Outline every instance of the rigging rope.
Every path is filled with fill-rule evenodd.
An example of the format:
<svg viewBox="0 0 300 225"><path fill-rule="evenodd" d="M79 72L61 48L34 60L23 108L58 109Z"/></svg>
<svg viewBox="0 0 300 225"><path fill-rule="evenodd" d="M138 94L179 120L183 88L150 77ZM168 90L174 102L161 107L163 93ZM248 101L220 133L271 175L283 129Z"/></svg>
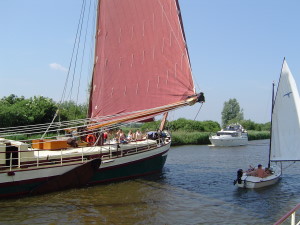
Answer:
<svg viewBox="0 0 300 225"><path fill-rule="evenodd" d="M203 102L202 102L198 111L194 119L194 121L195 121L203 105Z"/></svg>
<svg viewBox="0 0 300 225"><path fill-rule="evenodd" d="M86 0L83 1L82 15L81 15L79 24L80 24L79 34L79 38L78 39L76 52L74 64L73 71L71 86L69 94L69 98L71 102L71 98L73 90L74 81L75 75L77 64L78 54L80 47L81 40L82 28L84 18L85 14L85 12Z"/></svg>
<svg viewBox="0 0 300 225"><path fill-rule="evenodd" d="M89 4L88 15L86 22L86 27L84 40L83 49L81 64L80 68L79 79L77 91L76 102L75 104L77 105L78 103L79 94L80 90L79 92L81 82L82 72L83 65L85 53L87 37L87 34L90 16L91 4L91 0L90 0ZM76 119L76 109L74 113L75 114L74 116Z"/></svg>
<svg viewBox="0 0 300 225"><path fill-rule="evenodd" d="M68 82L70 74L72 64L74 55L75 48L77 41L80 24L80 21L82 20L80 19L78 23L75 39L73 46L71 57L70 63L69 64L67 76L64 87L61 99L59 103L59 109L61 104L64 100L67 89ZM80 16L81 19L82 13L83 7L85 0L82 4L81 9Z"/></svg>
<svg viewBox="0 0 300 225"><path fill-rule="evenodd" d="M297 162L295 161L294 160L291 164L284 168L283 167L284 170L288 168Z"/></svg>

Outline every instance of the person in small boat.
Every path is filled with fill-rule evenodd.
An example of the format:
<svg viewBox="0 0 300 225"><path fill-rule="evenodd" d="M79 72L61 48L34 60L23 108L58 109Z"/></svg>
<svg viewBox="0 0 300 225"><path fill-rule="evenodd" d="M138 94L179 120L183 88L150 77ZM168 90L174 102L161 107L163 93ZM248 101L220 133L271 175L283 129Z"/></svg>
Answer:
<svg viewBox="0 0 300 225"><path fill-rule="evenodd" d="M272 175L273 173L273 171L269 168L265 168L265 171L268 176Z"/></svg>
<svg viewBox="0 0 300 225"><path fill-rule="evenodd" d="M249 165L249 169L245 172L249 173L255 170L255 168L251 165Z"/></svg>
<svg viewBox="0 0 300 225"><path fill-rule="evenodd" d="M253 171L249 173L247 173L247 175L254 176L256 176L262 178L269 176L269 173L268 175L264 169L263 169L261 164L259 164L257 169L256 169Z"/></svg>

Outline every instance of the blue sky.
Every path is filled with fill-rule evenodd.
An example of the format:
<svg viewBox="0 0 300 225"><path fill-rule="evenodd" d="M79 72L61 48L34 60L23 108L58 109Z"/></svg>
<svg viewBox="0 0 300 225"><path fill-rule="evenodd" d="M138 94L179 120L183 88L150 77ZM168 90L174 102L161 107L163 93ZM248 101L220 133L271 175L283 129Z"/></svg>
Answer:
<svg viewBox="0 0 300 225"><path fill-rule="evenodd" d="M285 1L273 0L253 0L249 1L235 0L179 0L180 4L196 87L205 93L206 101L197 118L199 120L212 120L220 122L224 102L232 98L236 98L244 112L245 119L250 119L256 122L263 123L270 120L271 95L272 80L278 81L283 57L286 57L289 66L298 84L300 85L300 13L300 1L292 0ZM28 97L40 95L52 98L58 102L61 97L71 57L82 1L78 0L30 0L22 1L12 0L8 1L0 0L0 97L12 94ZM92 58L91 34L86 41L86 49L85 56L89 57L83 64L79 102L85 102ZM200 106L196 105L192 107L186 107L171 114L171 119L182 117L194 119ZM74 82L74 89L79 88ZM77 64L82 64L80 59Z"/></svg>

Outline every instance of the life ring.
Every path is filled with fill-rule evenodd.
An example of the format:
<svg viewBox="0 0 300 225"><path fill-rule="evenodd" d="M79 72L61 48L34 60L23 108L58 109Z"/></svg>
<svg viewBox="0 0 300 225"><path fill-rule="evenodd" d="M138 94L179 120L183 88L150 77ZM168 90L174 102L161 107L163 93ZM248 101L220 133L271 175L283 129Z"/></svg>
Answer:
<svg viewBox="0 0 300 225"><path fill-rule="evenodd" d="M91 134L89 134L88 136L87 134L86 141L86 142L91 143L95 143L96 142L96 138L95 135Z"/></svg>

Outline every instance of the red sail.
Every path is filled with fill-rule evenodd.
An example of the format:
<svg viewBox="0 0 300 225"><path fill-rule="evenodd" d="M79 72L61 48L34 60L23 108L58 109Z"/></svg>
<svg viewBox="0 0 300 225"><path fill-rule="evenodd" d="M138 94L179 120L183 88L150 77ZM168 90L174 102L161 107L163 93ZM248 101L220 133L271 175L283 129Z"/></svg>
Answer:
<svg viewBox="0 0 300 225"><path fill-rule="evenodd" d="M96 35L96 39L95 62L90 96L89 117L94 117L114 115L158 107L177 102L195 94L188 54L183 29L181 24L181 20L179 6L177 0L100 0L98 8L98 17Z"/></svg>

